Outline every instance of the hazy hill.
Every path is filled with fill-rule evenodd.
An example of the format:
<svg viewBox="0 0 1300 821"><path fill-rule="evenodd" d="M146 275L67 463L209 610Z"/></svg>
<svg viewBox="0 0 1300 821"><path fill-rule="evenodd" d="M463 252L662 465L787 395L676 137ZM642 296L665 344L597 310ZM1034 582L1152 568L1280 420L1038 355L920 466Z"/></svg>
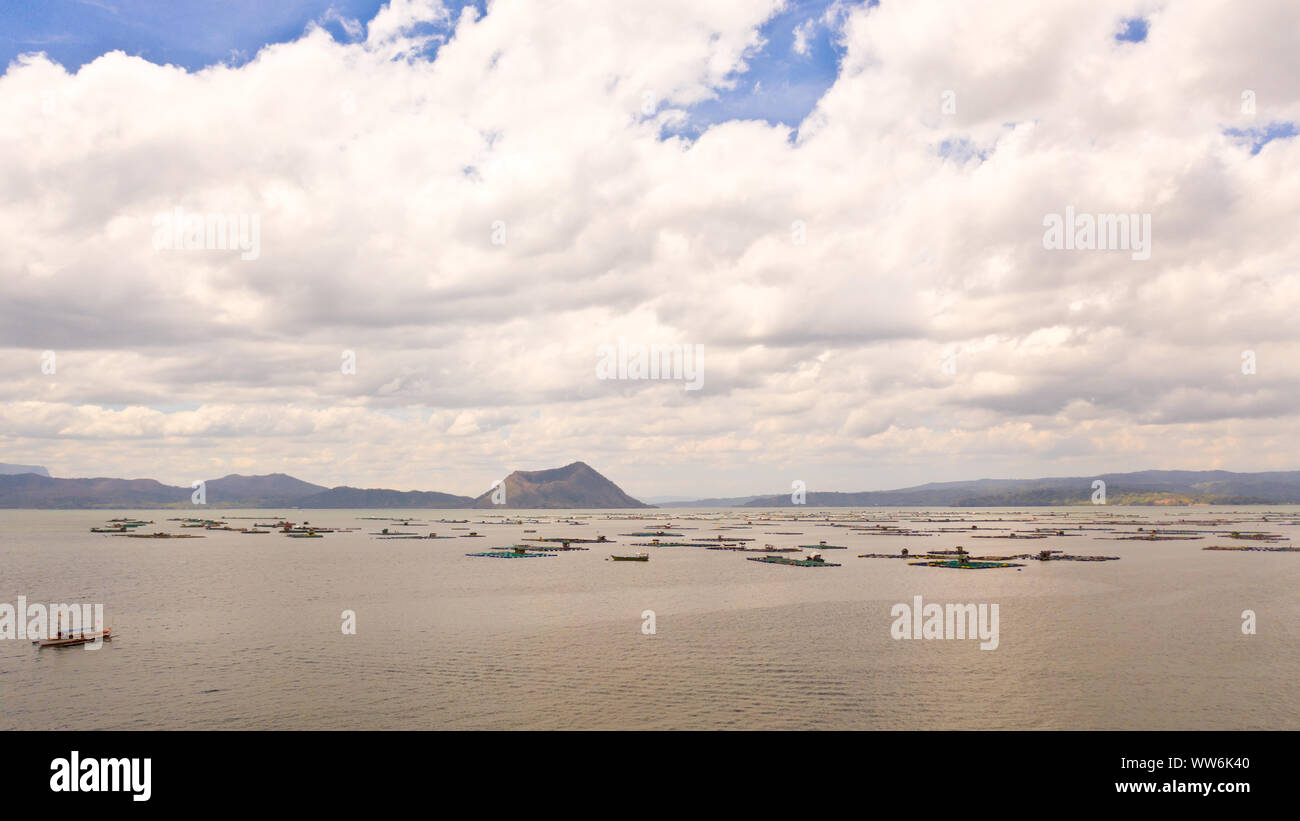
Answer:
<svg viewBox="0 0 1300 821"><path fill-rule="evenodd" d="M297 505L299 500L327 491L326 487L309 483L282 473L276 473L260 476L246 476L234 474L205 482L206 501L210 505L239 505L266 508Z"/></svg>
<svg viewBox="0 0 1300 821"><path fill-rule="evenodd" d="M297 507L315 509L353 509L412 508L439 509L472 507L474 498L438 492L418 491L400 491L385 489L363 489L341 486L300 499L296 504Z"/></svg>
<svg viewBox="0 0 1300 821"><path fill-rule="evenodd" d="M132 480L109 478L71 479L52 478L31 473L14 475L0 475L0 508L97 508L106 507L143 508L167 506L190 501L191 489L168 486L151 479L138 479Z"/></svg>
<svg viewBox="0 0 1300 821"><path fill-rule="evenodd" d="M684 508L707 507L739 507L760 498L770 498L752 495L740 497L712 498L700 499L676 498L669 501L654 501L656 507L679 507Z"/></svg>
<svg viewBox="0 0 1300 821"><path fill-rule="evenodd" d="M544 509L641 508L651 507L627 495L616 485L583 462L575 462L564 467L538 471L515 471L505 478L505 505L495 505L492 501L493 491L488 491L473 501L475 508L540 508Z"/></svg>
<svg viewBox="0 0 1300 821"><path fill-rule="evenodd" d="M0 475L9 475L31 473L46 477L50 475L47 469L42 466L11 464L0 462Z"/></svg>
<svg viewBox="0 0 1300 821"><path fill-rule="evenodd" d="M1099 479L1106 483L1107 503L1116 505L1187 504L1283 504L1300 503L1300 471L1245 473L1222 471L1148 471L1102 474L1091 476L1012 480L990 479L928 484L895 490L850 493L834 492L807 492L804 505L811 507L908 506L916 505L969 506L1057 506L1091 504L1092 482ZM790 493L757 497L741 507L792 507Z"/></svg>

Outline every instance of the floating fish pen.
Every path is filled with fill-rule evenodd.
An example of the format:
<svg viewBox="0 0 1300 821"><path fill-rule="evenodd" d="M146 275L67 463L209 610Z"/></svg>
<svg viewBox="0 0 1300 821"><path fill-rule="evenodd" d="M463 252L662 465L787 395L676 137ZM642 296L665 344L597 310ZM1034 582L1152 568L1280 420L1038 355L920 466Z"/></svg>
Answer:
<svg viewBox="0 0 1300 821"><path fill-rule="evenodd" d="M1020 559L1025 559L1043 561L1079 561L1088 562L1111 561L1120 560L1119 556L1087 555L1078 555L1066 554L1059 550L1045 550L1035 554L1020 554L1008 556L979 557L984 560L1005 561Z"/></svg>
<svg viewBox="0 0 1300 821"><path fill-rule="evenodd" d="M572 537L526 537L522 541L531 541L562 544L566 545L570 543L579 544L586 544L607 543L611 540L604 536L599 536L594 539ZM681 535L679 534L668 534L671 535Z"/></svg>
<svg viewBox="0 0 1300 821"><path fill-rule="evenodd" d="M762 563L806 567L840 567L841 565L837 563L831 563L820 560L802 559L793 559L788 557L778 556L764 556L760 557L746 557L746 560Z"/></svg>
<svg viewBox="0 0 1300 821"><path fill-rule="evenodd" d="M932 560L930 561L917 561L909 562L909 566L923 566L973 570L1018 567L1024 567L1020 563L972 560L968 561L954 560Z"/></svg>
<svg viewBox="0 0 1300 821"><path fill-rule="evenodd" d="M492 551L464 554L469 557L513 558L555 557L559 554L552 553L532 552L523 552L507 550Z"/></svg>
<svg viewBox="0 0 1300 821"><path fill-rule="evenodd" d="M1290 546L1276 547L1241 545L1233 545L1229 546L1204 546L1202 550L1215 551L1252 552L1300 552L1300 547Z"/></svg>

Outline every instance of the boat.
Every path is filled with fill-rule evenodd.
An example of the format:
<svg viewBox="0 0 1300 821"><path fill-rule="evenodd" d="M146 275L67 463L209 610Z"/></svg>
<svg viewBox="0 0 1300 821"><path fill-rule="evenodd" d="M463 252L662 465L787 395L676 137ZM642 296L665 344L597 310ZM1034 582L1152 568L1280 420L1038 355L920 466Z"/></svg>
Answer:
<svg viewBox="0 0 1300 821"><path fill-rule="evenodd" d="M39 648L50 647L64 647L92 643L98 641L109 641L112 637L112 626L101 630L93 630L85 629L64 631L61 625L63 616L60 612L56 639L34 639L31 643Z"/></svg>
<svg viewBox="0 0 1300 821"><path fill-rule="evenodd" d="M648 562L649 558L649 554L645 552L642 552L634 555L626 556L611 555L609 560L616 561L631 561Z"/></svg>

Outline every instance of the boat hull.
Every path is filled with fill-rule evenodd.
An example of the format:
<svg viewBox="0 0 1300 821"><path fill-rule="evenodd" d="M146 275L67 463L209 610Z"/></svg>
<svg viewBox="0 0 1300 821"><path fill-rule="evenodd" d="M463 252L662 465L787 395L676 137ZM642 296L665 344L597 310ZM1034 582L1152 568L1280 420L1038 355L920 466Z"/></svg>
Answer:
<svg viewBox="0 0 1300 821"><path fill-rule="evenodd" d="M44 639L31 642L39 648L54 647L65 647L93 643L100 640L109 641L113 638L111 629L56 639Z"/></svg>

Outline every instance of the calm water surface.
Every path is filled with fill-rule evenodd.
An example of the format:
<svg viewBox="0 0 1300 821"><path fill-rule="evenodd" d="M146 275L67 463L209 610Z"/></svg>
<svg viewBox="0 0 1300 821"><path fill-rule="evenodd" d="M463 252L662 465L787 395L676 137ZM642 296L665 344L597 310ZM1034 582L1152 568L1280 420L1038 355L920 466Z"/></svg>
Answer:
<svg viewBox="0 0 1300 821"><path fill-rule="evenodd" d="M825 552L840 568L816 569L760 565L735 552L654 547L649 564L605 561L609 554L639 551L617 534L647 529L647 522L607 521L607 512L572 512L588 524L482 524L486 511L396 511L442 534L465 534L437 518L467 518L484 539L376 540L367 534L386 524L357 520L377 511L206 511L239 527L276 516L362 530L314 540L178 529L166 519L189 511L0 511L0 601L100 602L119 637L98 651L37 649L25 641L0 641L0 729L469 729L473 728L1300 729L1300 553L1203 552L1228 538L1158 542L1104 541L1105 532L1039 541L973 540L958 532L919 537L870 536L811 522L756 524L749 530L722 530L681 510L661 511L691 537L728 533L785 546L829 541L851 549ZM1001 646L982 652L975 641L893 641L890 608L919 594L929 603L998 603ZM948 549L960 544L979 555L1050 550L1120 556L1116 562L1027 562L1025 568L968 572L857 558L857 553ZM517 560L470 558L465 553L516 543L522 536L599 535L620 543L552 558ZM204 539L146 540L90 534L87 529L117 516L141 516L172 532L203 533ZM1260 515L1264 509L1110 509L1150 521ZM928 516L1029 519L997 511L928 509ZM1300 538L1299 526L1248 522L1221 529L1268 530ZM357 613L357 636L342 635L340 614L347 608ZM1242 635L1241 613L1257 613L1258 635ZM655 611L657 634L642 634L644 610ZM1267 508L1300 522L1300 507ZM919 530L959 526L902 522ZM521 512L524 519L558 514Z"/></svg>

